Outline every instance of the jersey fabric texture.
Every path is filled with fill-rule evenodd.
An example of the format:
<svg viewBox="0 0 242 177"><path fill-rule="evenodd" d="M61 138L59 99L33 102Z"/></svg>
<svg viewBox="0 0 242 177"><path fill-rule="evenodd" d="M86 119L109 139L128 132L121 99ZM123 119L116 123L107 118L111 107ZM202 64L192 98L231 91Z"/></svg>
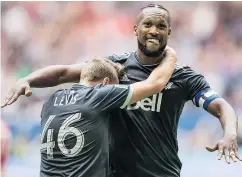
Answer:
<svg viewBox="0 0 242 177"><path fill-rule="evenodd" d="M44 104L41 114L41 165L40 176L47 177L108 177L109 170L108 123L110 115L110 111L116 108L125 107L132 95L132 91L129 86L109 85L105 85L99 84L92 87L88 87L77 84L70 89L57 90Z"/></svg>
<svg viewBox="0 0 242 177"><path fill-rule="evenodd" d="M210 89L210 87L202 75L196 73L189 67L176 65L175 70L165 89L161 93L155 94L123 109L118 109L112 113L112 117L117 117L117 119L110 119L110 129L112 136L112 140L110 143L110 161L112 172L114 177L179 177L182 164L178 156L177 129L179 119L185 104L188 100L192 100L197 93L205 89ZM132 52L122 55L114 55L107 57L113 61L124 65L127 75L122 79L121 83L126 84L130 84L147 79L150 74L158 65L144 65L139 62L136 52Z"/></svg>

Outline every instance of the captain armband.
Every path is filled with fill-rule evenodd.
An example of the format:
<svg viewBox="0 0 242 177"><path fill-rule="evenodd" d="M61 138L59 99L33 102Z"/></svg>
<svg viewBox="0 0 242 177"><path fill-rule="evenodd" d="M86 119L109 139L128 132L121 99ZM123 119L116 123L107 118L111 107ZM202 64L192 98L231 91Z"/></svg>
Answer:
<svg viewBox="0 0 242 177"><path fill-rule="evenodd" d="M201 91L197 93L196 94L193 99L194 100L192 100L194 104L198 107L203 107L206 111L208 107L208 106L211 102L217 98L221 98L220 97L216 92L209 88L210 89L206 89Z"/></svg>

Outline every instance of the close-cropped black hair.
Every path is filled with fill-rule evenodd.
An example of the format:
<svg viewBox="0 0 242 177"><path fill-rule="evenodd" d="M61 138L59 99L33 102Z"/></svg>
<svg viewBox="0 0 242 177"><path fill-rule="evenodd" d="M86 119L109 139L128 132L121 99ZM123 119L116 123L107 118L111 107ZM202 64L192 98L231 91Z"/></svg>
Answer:
<svg viewBox="0 0 242 177"><path fill-rule="evenodd" d="M146 6L141 8L140 11L141 9L141 13L144 9L151 8L158 8L166 11L168 15L168 24L170 28L171 24L171 19L169 11L163 6L158 4L150 4Z"/></svg>

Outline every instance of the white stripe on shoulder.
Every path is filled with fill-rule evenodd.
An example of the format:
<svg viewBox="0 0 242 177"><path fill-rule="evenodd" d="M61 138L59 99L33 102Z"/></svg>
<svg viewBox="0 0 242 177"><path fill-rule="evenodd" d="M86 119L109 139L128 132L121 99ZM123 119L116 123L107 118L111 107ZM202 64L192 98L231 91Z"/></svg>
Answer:
<svg viewBox="0 0 242 177"><path fill-rule="evenodd" d="M133 93L133 88L131 87L129 87L129 92L127 97L124 103L120 108L123 109L128 105L132 97Z"/></svg>

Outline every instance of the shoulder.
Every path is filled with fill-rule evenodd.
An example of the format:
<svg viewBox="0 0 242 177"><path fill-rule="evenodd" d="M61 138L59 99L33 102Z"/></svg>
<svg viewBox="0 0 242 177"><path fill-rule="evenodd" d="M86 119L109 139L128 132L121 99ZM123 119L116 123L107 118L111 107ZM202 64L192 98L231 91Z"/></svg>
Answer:
<svg viewBox="0 0 242 177"><path fill-rule="evenodd" d="M110 56L108 56L108 59L112 60L113 62L117 62L122 64L123 63L127 61L127 59L128 59L134 55L134 51L130 52L129 52L121 54L120 55L114 54Z"/></svg>
<svg viewBox="0 0 242 177"><path fill-rule="evenodd" d="M105 94L104 95L111 91L114 87L115 86L110 84L108 85L99 84L94 87L93 88L93 92L101 94Z"/></svg>
<svg viewBox="0 0 242 177"><path fill-rule="evenodd" d="M65 92L65 89L60 89L58 90L45 99L43 106L44 108L46 104L47 105L49 105L52 101L53 103L53 101L55 98L61 96L59 95L63 95L61 94Z"/></svg>
<svg viewBox="0 0 242 177"><path fill-rule="evenodd" d="M97 85L88 87L84 86L81 86L81 85L77 88L75 90L78 94L84 96L82 97L88 100L89 99L95 98L93 97L102 96L100 95L104 96L111 90L113 86L112 85L108 85L98 84Z"/></svg>
<svg viewBox="0 0 242 177"><path fill-rule="evenodd" d="M175 66L175 70L173 75L176 76L178 76L184 78L188 78L194 76L201 76L201 74L193 70L190 66L177 64Z"/></svg>
<svg viewBox="0 0 242 177"><path fill-rule="evenodd" d="M176 63L175 66L175 71L178 72L186 72L184 73L189 72L193 71L193 70L190 66L186 65L182 65L178 63Z"/></svg>
<svg viewBox="0 0 242 177"><path fill-rule="evenodd" d="M112 96L113 96L112 98L116 96L117 95L121 94L125 92L130 89L129 85L125 85L113 84L105 85L101 84L99 85L98 85L93 88L93 93L92 91L93 96L105 97Z"/></svg>
<svg viewBox="0 0 242 177"><path fill-rule="evenodd" d="M52 98L58 97L66 93L70 92L70 89L60 89L58 90L51 95L48 100L50 100L50 102Z"/></svg>

